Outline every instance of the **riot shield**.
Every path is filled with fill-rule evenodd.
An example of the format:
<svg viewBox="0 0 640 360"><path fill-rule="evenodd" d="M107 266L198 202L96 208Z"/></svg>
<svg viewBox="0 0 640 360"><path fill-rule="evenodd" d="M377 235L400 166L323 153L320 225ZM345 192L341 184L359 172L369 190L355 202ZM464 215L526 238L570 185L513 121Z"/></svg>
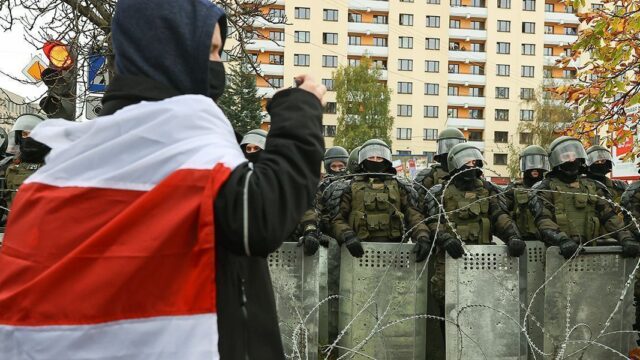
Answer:
<svg viewBox="0 0 640 360"><path fill-rule="evenodd" d="M427 308L427 270L424 262L416 264L412 252L413 245L392 243L362 243L365 252L362 258L354 258L344 247L341 252L339 329L345 332L340 342L340 354L346 354L350 349L356 351L344 357L359 359L372 358L381 360L386 359L402 360L407 359L417 359L424 360L426 355L426 321L424 317L416 318L415 315L425 315Z"/></svg>
<svg viewBox="0 0 640 360"><path fill-rule="evenodd" d="M516 258L509 257L506 245L466 245L466 255L456 260L446 256L445 265L445 314L447 321L445 326L447 359L458 360L475 359L494 360L498 359L523 360L527 358L527 348L521 329L522 319L524 312L520 305L526 296L526 262Z"/></svg>
<svg viewBox="0 0 640 360"><path fill-rule="evenodd" d="M280 330L286 354L296 358L314 360L318 359L319 309L317 305L321 302L321 281L326 282L326 271L323 278L320 263L326 261L326 249L321 247L314 256L304 256L302 249L295 243L284 243L280 248L268 256L268 261L275 297Z"/></svg>
<svg viewBox="0 0 640 360"><path fill-rule="evenodd" d="M543 328L544 318L544 291L545 273L546 245L540 241L527 241L527 297L524 303L527 332L532 345L528 345L528 357L530 360L539 359L543 356L539 352L543 350L544 340ZM531 348L535 345L535 349Z"/></svg>
<svg viewBox="0 0 640 360"><path fill-rule="evenodd" d="M620 256L621 246L586 247L584 252L572 260L567 261L560 255L557 247L550 247L546 253L546 277L544 319L545 336L544 341L544 352L555 359L591 359L595 360L621 358L634 346L635 334L631 332L634 319L633 296L633 282L626 286L637 263L638 259L625 259ZM623 297L623 291L626 287L626 292Z"/></svg>

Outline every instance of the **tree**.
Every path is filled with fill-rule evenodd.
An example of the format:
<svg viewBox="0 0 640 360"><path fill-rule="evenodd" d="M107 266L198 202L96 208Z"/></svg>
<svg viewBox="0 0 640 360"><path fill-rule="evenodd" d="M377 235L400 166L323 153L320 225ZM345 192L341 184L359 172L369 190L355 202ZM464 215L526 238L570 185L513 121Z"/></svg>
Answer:
<svg viewBox="0 0 640 360"><path fill-rule="evenodd" d="M334 87L336 91L336 100L338 109L337 130L334 143L349 150L361 145L367 140L374 138L381 139L391 146L390 134L393 124L393 118L390 114L389 106L390 100L390 90L378 80L381 73L378 68L372 67L372 62L367 58L363 58L359 66L341 66L334 74Z"/></svg>
<svg viewBox="0 0 640 360"><path fill-rule="evenodd" d="M585 139L593 137L603 128L612 136L608 136L606 145L610 147L623 143L632 136L640 117L640 112L629 111L635 105L640 104L640 7L637 0L604 0L604 8L590 11L578 15L581 21L588 26L580 32L577 42L573 45L574 55L562 60L562 64L567 65L570 61L578 59L584 53L589 55L589 60L580 68L579 83L560 87L555 91L566 96L570 103L579 106L581 113L567 133ZM632 157L640 153L640 144L636 141L635 149L626 156ZM584 0L573 0L574 5L584 5Z"/></svg>
<svg viewBox="0 0 640 360"><path fill-rule="evenodd" d="M241 62L231 67L231 71L227 74L227 84L224 93L217 103L221 108L230 121L235 130L243 134L251 130L259 127L263 118L262 112L261 99L257 94L255 73L252 72L249 65L245 62Z"/></svg>

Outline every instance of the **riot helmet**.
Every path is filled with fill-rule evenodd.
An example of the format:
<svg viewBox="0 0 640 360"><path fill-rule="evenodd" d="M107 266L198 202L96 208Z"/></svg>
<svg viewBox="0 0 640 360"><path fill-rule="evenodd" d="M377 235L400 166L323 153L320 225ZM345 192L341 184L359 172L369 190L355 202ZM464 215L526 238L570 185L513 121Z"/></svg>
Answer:
<svg viewBox="0 0 640 360"><path fill-rule="evenodd" d="M19 150L19 157L21 161L32 163L40 163L44 162L44 158L50 150L50 148L34 139L29 136L30 132L40 123L45 120L41 116L33 114L25 114L17 118L11 130L9 137L14 139L15 144Z"/></svg>
<svg viewBox="0 0 640 360"><path fill-rule="evenodd" d="M529 170L536 170L549 171L550 167L547 152L541 146L535 145L530 145L523 150L520 155L520 169L523 173Z"/></svg>
<svg viewBox="0 0 640 360"><path fill-rule="evenodd" d="M360 171L359 162L359 153L361 146L358 146L352 150L349 156L347 169L347 173L354 174Z"/></svg>
<svg viewBox="0 0 640 360"><path fill-rule="evenodd" d="M9 134L9 136L14 138L15 145L19 145L23 137L21 132L26 131L31 132L36 126L44 120L44 118L38 115L34 114L23 114L17 118Z"/></svg>
<svg viewBox="0 0 640 360"><path fill-rule="evenodd" d="M326 150L324 157L324 168L326 173L336 175L334 174L343 173L346 169L349 158L349 153L342 147L338 146L334 146ZM336 171L332 168L332 164L336 162L340 162L344 164L344 168L340 171Z"/></svg>
<svg viewBox="0 0 640 360"><path fill-rule="evenodd" d="M392 164L391 149L384 141L377 139L370 139L363 144L358 154L358 162L361 167L368 172L381 173L386 172L391 168ZM368 159L374 157L381 159L381 161L375 161Z"/></svg>
<svg viewBox="0 0 640 360"><path fill-rule="evenodd" d="M586 164L588 165L589 173L596 176L603 177L611 171L613 166L613 159L610 151L604 147L599 145L595 145L586 150L587 156Z"/></svg>
<svg viewBox="0 0 640 360"><path fill-rule="evenodd" d="M260 156L261 151L265 149L266 143L267 131L260 129L255 129L248 132L243 138L240 144L245 156L250 162L254 163L258 161Z"/></svg>
<svg viewBox="0 0 640 360"><path fill-rule="evenodd" d="M437 143L437 149L436 154L434 157L435 160L440 162L448 160L446 156L453 147L458 144L467 142L465 136L459 129L455 128L448 128L441 131L438 136Z"/></svg>
<svg viewBox="0 0 640 360"><path fill-rule="evenodd" d="M583 167L586 162L587 156L586 152L581 142L574 138L567 136L563 136L554 140L549 147L549 161L554 173L557 173L563 181L568 182L575 181L578 175L583 171Z"/></svg>
<svg viewBox="0 0 640 360"><path fill-rule="evenodd" d="M460 143L449 150L447 159L449 172L452 173L462 169L471 161L475 161L474 166L481 168L485 160L480 149L470 144L464 143Z"/></svg>

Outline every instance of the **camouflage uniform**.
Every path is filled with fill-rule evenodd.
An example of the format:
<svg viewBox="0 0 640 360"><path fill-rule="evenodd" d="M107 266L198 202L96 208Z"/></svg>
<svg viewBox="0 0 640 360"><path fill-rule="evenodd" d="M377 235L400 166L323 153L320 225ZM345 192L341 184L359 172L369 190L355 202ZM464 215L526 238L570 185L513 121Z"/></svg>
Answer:
<svg viewBox="0 0 640 360"><path fill-rule="evenodd" d="M5 179L5 190L4 197L9 208L10 207L18 189L26 179L42 166L44 164L20 162L12 165L6 170Z"/></svg>
<svg viewBox="0 0 640 360"><path fill-rule="evenodd" d="M631 214L624 213L624 217L625 225L630 225L629 229L634 235L636 240L640 242L640 231L632 220L631 216L633 216L640 225L640 181L631 184L623 194L621 198L621 206L628 210ZM636 279L634 287L634 292L636 319L634 326L634 331L640 331L640 272L636 272ZM640 345L640 340L636 340L638 345Z"/></svg>
<svg viewBox="0 0 640 360"><path fill-rule="evenodd" d="M613 201L617 203L620 203L622 195L627 188L627 184L623 181L610 179L605 175L611 172L613 164L613 159L609 150L601 146L597 145L591 147L586 151L587 155L587 164L588 168L587 177L597 181L599 181L605 185L611 194Z"/></svg>

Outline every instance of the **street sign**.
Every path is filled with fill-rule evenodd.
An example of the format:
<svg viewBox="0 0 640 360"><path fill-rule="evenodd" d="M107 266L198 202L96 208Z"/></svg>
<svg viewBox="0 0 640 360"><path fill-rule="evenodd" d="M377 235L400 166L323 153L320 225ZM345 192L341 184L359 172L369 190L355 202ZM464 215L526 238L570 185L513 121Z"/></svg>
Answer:
<svg viewBox="0 0 640 360"><path fill-rule="evenodd" d="M108 72L106 70L106 57L104 56L94 55L89 57L88 85L88 92L98 93L105 92L107 86L109 82L108 76Z"/></svg>
<svg viewBox="0 0 640 360"><path fill-rule="evenodd" d="M41 57L36 54L27 65L23 68L22 73L31 81L35 82L39 82L43 79L41 75L43 70L47 68L47 65Z"/></svg>

